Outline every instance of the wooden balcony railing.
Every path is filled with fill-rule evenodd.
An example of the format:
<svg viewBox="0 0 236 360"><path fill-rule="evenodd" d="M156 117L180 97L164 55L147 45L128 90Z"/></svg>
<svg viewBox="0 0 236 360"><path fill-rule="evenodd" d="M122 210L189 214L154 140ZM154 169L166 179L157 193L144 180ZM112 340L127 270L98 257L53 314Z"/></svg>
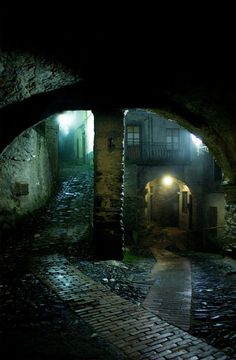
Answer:
<svg viewBox="0 0 236 360"><path fill-rule="evenodd" d="M160 163L165 164L163 163L174 164L184 164L190 162L190 150L188 146L181 146L179 145L177 149L173 148L171 145L164 143L156 143L142 142L138 144L125 144L125 159L135 163L155 163L159 164Z"/></svg>

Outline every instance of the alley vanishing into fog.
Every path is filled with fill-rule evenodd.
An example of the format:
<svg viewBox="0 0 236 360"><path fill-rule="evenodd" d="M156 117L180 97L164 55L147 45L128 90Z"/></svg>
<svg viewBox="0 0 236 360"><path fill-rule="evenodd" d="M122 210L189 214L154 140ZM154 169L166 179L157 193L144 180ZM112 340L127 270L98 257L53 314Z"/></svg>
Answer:
<svg viewBox="0 0 236 360"><path fill-rule="evenodd" d="M234 322L236 307L235 260L221 255L178 251L174 253L158 246L158 241L153 244L149 254L141 250L136 254L126 247L124 261L97 261L94 257L94 246L91 235L92 230L91 221L93 210L93 173L90 166L69 166L61 170L60 181L57 192L46 207L40 210L14 233L9 233L7 247L2 249L1 260L1 344L1 350L3 354L22 356L26 359L168 359L176 357L182 359L232 359L235 355L235 335ZM183 284L184 276L189 280ZM12 340L16 346L11 347Z"/></svg>

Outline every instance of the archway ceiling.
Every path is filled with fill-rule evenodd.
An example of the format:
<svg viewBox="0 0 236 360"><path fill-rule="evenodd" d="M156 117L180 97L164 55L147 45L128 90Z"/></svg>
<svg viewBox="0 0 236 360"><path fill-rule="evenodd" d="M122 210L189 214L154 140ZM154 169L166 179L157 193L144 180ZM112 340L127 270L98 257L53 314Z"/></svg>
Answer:
<svg viewBox="0 0 236 360"><path fill-rule="evenodd" d="M4 119L13 120L12 114L21 114L22 128L37 111L36 121L55 111L77 108L138 107L154 108L169 118L173 118L191 131L202 136L206 144L214 153L229 174L236 161L236 126L235 57L230 40L230 32L226 38L223 32L216 29L206 32L202 23L198 28L182 26L175 21L171 26L163 21L143 23L129 23L130 17L125 23L121 17L117 23L113 18L99 19L95 22L87 16L85 21L80 21L84 16L78 12L74 15L61 12L64 17L58 17L54 14L47 14L44 8L36 18L27 12L16 16L8 12L3 20L1 42L3 51L18 51L44 58L58 66L63 65L83 80L77 84L63 87L69 83L61 83L58 91L50 91L46 94L42 89L35 89L35 95L24 103L28 108L26 114L24 104L15 107L8 112L4 108L0 115ZM17 124L15 133L19 132ZM186 25L192 25L190 21Z"/></svg>

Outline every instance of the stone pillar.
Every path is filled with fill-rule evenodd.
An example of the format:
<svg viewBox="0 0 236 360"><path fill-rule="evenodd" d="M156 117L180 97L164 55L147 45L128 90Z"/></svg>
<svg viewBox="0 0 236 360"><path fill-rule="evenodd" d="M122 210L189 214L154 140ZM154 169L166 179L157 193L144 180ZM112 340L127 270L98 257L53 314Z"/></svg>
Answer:
<svg viewBox="0 0 236 360"><path fill-rule="evenodd" d="M225 208L226 212L225 215L226 224L225 222L224 241L227 244L235 245L233 246L236 247L236 185L234 184L231 185L229 184L225 185L222 186L225 192Z"/></svg>
<svg viewBox="0 0 236 360"><path fill-rule="evenodd" d="M95 188L94 200L95 198L94 213L94 237L96 245L96 254L99 259L122 259L123 231L122 219L123 193L123 140L124 136L123 119L123 115L122 111L94 111L95 136L94 141L94 164L95 172L94 176Z"/></svg>
<svg viewBox="0 0 236 360"><path fill-rule="evenodd" d="M59 161L58 157L59 145L58 141L59 139L59 126L54 117L47 119L45 122L45 136L47 143L47 147L48 151L52 177L54 187L57 184L59 175Z"/></svg>

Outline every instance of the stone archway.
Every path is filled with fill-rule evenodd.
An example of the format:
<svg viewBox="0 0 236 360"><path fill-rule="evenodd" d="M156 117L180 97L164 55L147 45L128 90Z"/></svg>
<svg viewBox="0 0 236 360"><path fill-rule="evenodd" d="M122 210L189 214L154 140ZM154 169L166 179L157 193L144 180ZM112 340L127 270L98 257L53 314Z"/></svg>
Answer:
<svg viewBox="0 0 236 360"><path fill-rule="evenodd" d="M52 67L43 69L41 76L42 84L38 82L37 61L36 56L28 56L24 53L19 54L24 65L24 75L20 71L21 62L15 61L19 53L3 53L3 58L7 59L7 65L3 60L3 80L1 84L4 94L1 100L0 146L2 150L19 134L27 128L56 112L65 110L82 109L102 110L106 112L112 109L139 107L151 109L156 112L173 119L196 135L200 135L217 160L223 170L227 184L225 188L227 195L226 199L228 204L227 211L228 227L227 238L231 241L235 241L234 220L233 216L236 203L234 185L236 181L236 143L234 95L230 88L221 88L221 84L204 82L200 83L195 76L188 78L188 74L176 74L157 71L153 78L154 82L150 87L148 93L146 90L150 84L143 79L139 87L136 82L132 83L133 78L122 81L114 80L97 76L94 80L90 78L79 82L79 69L75 70L75 75L68 77L55 70L58 64L52 63ZM52 73L60 80L53 85ZM14 74L10 72L13 64ZM15 78L15 73L21 76ZM20 86L15 85L20 81Z"/></svg>
<svg viewBox="0 0 236 360"><path fill-rule="evenodd" d="M145 187L145 204L146 202L145 214L146 220L148 224L153 222L156 225L160 227L178 227L181 229L188 230L192 224L192 194L188 186L182 181L169 175L160 177L148 182Z"/></svg>

